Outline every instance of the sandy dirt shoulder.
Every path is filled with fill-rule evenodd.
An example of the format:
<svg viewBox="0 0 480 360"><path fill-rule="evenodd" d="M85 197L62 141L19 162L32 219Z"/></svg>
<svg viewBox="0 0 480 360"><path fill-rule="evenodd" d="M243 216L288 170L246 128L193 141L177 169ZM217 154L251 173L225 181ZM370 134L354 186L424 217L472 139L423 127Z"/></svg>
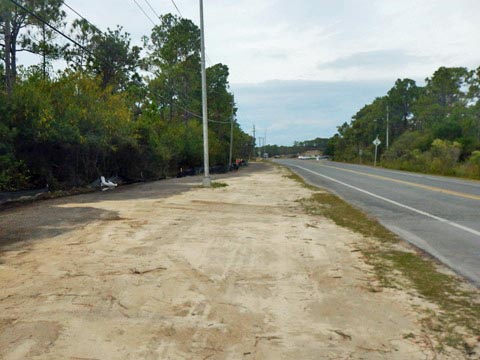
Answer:
<svg viewBox="0 0 480 360"><path fill-rule="evenodd" d="M199 178L172 180L132 186L109 193L96 193L44 202L0 212L0 359L346 359L423 359L462 358L460 353L433 354L429 337L420 326L418 308L429 305L400 290L371 291L376 282L373 273L355 250L355 244L364 240L362 236L337 226L325 218L306 215L297 201L312 193L284 175L284 169L254 165L239 176L230 176L220 180L229 186L215 189L198 188Z"/></svg>

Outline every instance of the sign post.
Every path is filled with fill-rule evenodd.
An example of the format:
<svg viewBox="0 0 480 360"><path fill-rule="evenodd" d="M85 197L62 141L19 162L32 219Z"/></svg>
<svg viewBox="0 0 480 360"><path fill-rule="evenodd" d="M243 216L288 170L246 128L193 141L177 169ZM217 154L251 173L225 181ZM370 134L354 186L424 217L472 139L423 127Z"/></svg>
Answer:
<svg viewBox="0 0 480 360"><path fill-rule="evenodd" d="M377 153L378 147L381 143L381 142L378 137L378 134L377 137L373 142L373 143L375 146L375 154L374 163L374 167L376 167L377 159Z"/></svg>

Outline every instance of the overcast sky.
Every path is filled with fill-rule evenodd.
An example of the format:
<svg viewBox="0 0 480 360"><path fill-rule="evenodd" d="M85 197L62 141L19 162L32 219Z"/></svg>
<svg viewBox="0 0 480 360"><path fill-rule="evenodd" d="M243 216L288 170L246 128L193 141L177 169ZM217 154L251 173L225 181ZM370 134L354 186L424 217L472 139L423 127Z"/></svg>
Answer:
<svg viewBox="0 0 480 360"><path fill-rule="evenodd" d="M336 131L336 127L349 119L361 106L386 93L397 78L409 77L421 82L441 66L465 66L472 68L480 67L480 0L244 0L204 0L207 55L213 63L221 62L229 66L231 75L230 80L239 110L239 121L245 131L250 132L254 122L262 137L267 128L267 142L288 145L293 141L332 136ZM132 34L133 41L140 43L142 35L149 35L152 25L132 0L66 0L67 3L103 30L119 24ZM181 14L199 24L198 0L175 0ZM171 0L149 0L158 14L177 13ZM154 20L155 16L144 0L136 0Z"/></svg>

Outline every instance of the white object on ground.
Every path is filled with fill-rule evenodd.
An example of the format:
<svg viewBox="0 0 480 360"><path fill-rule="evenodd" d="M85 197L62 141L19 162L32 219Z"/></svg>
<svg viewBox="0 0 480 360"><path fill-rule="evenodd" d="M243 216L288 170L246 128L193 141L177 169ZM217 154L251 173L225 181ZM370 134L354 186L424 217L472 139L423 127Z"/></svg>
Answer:
<svg viewBox="0 0 480 360"><path fill-rule="evenodd" d="M104 176L101 176L100 179L101 183L101 187L105 187L101 190L104 191L109 189L113 189L118 186L117 185L117 184L110 181L107 181Z"/></svg>

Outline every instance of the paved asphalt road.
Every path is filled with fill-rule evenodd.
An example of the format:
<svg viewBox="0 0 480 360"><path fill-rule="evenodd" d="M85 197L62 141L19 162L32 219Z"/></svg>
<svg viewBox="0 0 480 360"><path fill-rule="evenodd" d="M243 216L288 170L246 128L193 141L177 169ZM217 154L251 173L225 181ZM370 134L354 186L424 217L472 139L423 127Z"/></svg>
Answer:
<svg viewBox="0 0 480 360"><path fill-rule="evenodd" d="M300 175L309 183L328 189L354 205L374 216L385 226L406 240L431 254L480 287L480 182L403 172L328 161L300 160L278 160L277 162L287 166Z"/></svg>

